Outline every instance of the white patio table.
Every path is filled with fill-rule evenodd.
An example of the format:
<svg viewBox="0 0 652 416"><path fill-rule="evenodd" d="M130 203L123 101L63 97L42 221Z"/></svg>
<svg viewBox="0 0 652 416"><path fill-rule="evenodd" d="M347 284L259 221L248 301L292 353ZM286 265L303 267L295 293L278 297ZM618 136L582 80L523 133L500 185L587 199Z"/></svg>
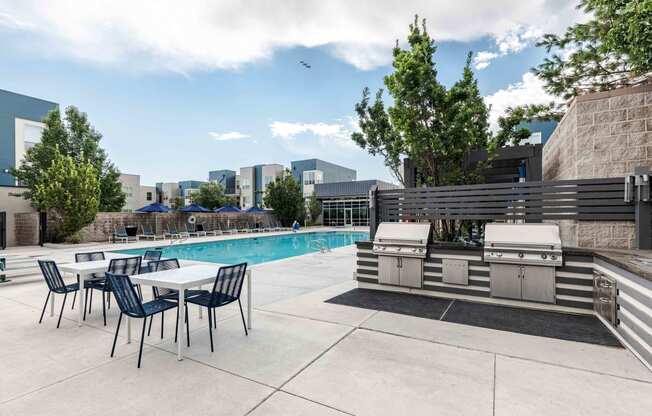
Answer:
<svg viewBox="0 0 652 416"><path fill-rule="evenodd" d="M79 279L79 306L78 325L81 326L82 324L84 308L85 286L85 282L92 274L106 272L108 269L111 259L73 263L69 263L58 265L59 271L70 273L76 275ZM54 296L51 296L51 315L53 315L54 301L53 303ZM118 258L135 257L132 256L121 255L112 258ZM143 259L141 264L146 264L149 262Z"/></svg>
<svg viewBox="0 0 652 416"><path fill-rule="evenodd" d="M185 290L191 288L211 283L215 281L220 264L203 264L199 265L192 265L175 269L130 276L132 282L145 285L177 290L179 295L178 301L179 309L178 324L179 330L179 334L185 334L185 308L183 307L185 300ZM251 330L252 312L251 269L247 269L246 273L247 289L247 327ZM178 361L183 359L182 351L184 343L182 340L184 335L181 335L177 343L177 349ZM130 320L127 318L128 328L128 344L130 341Z"/></svg>

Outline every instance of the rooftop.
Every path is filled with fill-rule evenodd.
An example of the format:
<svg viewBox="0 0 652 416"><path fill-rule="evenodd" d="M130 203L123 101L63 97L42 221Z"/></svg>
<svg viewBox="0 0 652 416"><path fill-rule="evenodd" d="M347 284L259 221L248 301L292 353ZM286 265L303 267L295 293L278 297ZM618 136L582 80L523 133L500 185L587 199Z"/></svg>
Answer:
<svg viewBox="0 0 652 416"><path fill-rule="evenodd" d="M0 336L3 340L0 415L96 414L337 415L423 414L488 415L611 414L633 415L644 414L652 407L652 375L627 349L515 333L326 302L357 287L351 279L354 266L354 247L346 247L327 253L312 254L253 266L253 329L245 337L237 307L219 308L214 353L210 352L206 317L199 319L196 307L190 307L191 346L185 350L186 359L177 362L173 319L166 319L163 340L159 334L160 317L155 318L151 336L146 336L142 369L136 369L138 341L126 344L126 331L122 330L114 359L109 356L118 314L116 305L108 310L108 325L104 328L98 300L83 326L76 326L77 311L66 307L60 329L56 329L56 319L46 316L41 326L37 323L47 291L41 276L23 277L0 287ZM77 249L31 248L10 249L5 254L16 257L46 256L68 263ZM92 249L119 249L122 245L96 246ZM140 337L140 322L135 322L134 339ZM133 243L128 248L144 246L149 243Z"/></svg>

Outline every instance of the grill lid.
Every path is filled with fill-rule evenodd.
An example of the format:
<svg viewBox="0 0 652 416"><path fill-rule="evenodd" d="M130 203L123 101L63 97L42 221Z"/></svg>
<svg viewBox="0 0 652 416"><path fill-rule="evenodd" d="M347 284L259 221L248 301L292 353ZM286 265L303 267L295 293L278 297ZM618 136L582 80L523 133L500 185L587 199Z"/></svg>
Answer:
<svg viewBox="0 0 652 416"><path fill-rule="evenodd" d="M490 247L519 247L524 249L544 247L561 249L561 241L559 233L559 227L555 224L534 224L530 223L524 224L487 223L485 227L485 248Z"/></svg>
<svg viewBox="0 0 652 416"><path fill-rule="evenodd" d="M431 225L428 223L397 223L383 222L378 227L375 236L374 242L378 243L395 244L406 244L427 245L429 238Z"/></svg>

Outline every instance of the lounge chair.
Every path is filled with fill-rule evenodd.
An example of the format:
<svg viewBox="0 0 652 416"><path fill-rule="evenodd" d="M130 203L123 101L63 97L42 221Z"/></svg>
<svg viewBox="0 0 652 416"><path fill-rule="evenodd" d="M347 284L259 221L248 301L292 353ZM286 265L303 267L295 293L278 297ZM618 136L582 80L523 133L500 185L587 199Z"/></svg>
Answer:
<svg viewBox="0 0 652 416"><path fill-rule="evenodd" d="M197 224L197 231L199 232L203 232L205 236L206 235L210 235L214 236L221 235L222 233L221 229L217 229L209 230L204 227L203 224Z"/></svg>
<svg viewBox="0 0 652 416"><path fill-rule="evenodd" d="M194 226L187 224L185 224L185 228L186 230L185 232L188 236L193 237L198 237L199 235L200 234L196 231Z"/></svg>
<svg viewBox="0 0 652 416"><path fill-rule="evenodd" d="M160 239L164 239L166 237L163 235L158 235L156 234L151 226L141 226L142 233L138 235L139 238L156 240L160 238Z"/></svg>
<svg viewBox="0 0 652 416"><path fill-rule="evenodd" d="M167 231L165 235L165 237L176 238L180 238L189 237L188 233L183 232L179 232L176 227L177 226L171 226L167 225Z"/></svg>
<svg viewBox="0 0 652 416"><path fill-rule="evenodd" d="M233 234L238 232L237 229L231 228L223 228L220 226L221 229L223 234Z"/></svg>
<svg viewBox="0 0 652 416"><path fill-rule="evenodd" d="M117 227L114 231L113 237L113 241L119 240L123 242L132 242L130 241L137 242L138 240L138 236L130 236L128 235L125 227Z"/></svg>

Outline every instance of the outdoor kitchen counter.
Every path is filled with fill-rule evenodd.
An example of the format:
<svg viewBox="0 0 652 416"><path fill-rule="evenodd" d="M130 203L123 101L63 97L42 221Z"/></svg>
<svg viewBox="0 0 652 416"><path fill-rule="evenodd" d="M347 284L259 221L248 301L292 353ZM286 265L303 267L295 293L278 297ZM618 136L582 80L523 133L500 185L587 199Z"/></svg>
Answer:
<svg viewBox="0 0 652 416"><path fill-rule="evenodd" d="M564 254L575 255L593 256L596 259L602 260L612 265L623 269L645 280L652 282L652 250L603 249L594 249L570 247L563 247Z"/></svg>

